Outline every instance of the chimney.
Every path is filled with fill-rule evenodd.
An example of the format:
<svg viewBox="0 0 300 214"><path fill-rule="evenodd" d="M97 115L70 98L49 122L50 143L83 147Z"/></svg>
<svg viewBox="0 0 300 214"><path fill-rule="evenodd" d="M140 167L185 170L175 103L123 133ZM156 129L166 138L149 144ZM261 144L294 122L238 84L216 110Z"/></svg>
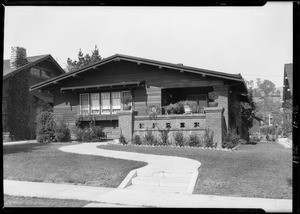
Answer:
<svg viewBox="0 0 300 214"><path fill-rule="evenodd" d="M28 63L27 58L26 49L22 47L11 47L11 51L10 68L12 69L16 69Z"/></svg>

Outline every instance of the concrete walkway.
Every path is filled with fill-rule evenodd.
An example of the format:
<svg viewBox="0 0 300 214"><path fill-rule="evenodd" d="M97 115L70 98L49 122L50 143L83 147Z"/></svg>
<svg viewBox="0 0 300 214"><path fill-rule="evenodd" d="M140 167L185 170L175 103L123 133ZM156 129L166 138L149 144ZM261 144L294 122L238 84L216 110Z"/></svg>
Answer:
<svg viewBox="0 0 300 214"><path fill-rule="evenodd" d="M127 189L118 189L99 187L63 184L44 183L6 180L4 180L4 194L16 196L35 197L82 200L94 201L85 207L148 207L181 208L239 208L243 209L252 208L260 208L268 212L292 212L292 200L280 199L251 198L241 197L232 197L208 195L182 194L177 193L155 192L142 191Z"/></svg>
<svg viewBox="0 0 300 214"><path fill-rule="evenodd" d="M198 176L198 170L201 165L198 161L186 158L168 156L145 154L130 152L107 150L96 148L97 146L106 144L108 143L86 143L66 146L59 148L61 151L80 154L93 155L115 158L122 159L146 162L149 164L139 169L131 171L118 188L124 188L141 191L145 190L153 192L192 193Z"/></svg>
<svg viewBox="0 0 300 214"><path fill-rule="evenodd" d="M36 143L38 142L35 140L29 140L25 141L15 141L3 142L4 147L5 146L12 145L27 144Z"/></svg>
<svg viewBox="0 0 300 214"><path fill-rule="evenodd" d="M277 141L278 143L286 148L292 148L292 140L291 140L288 138L278 138Z"/></svg>

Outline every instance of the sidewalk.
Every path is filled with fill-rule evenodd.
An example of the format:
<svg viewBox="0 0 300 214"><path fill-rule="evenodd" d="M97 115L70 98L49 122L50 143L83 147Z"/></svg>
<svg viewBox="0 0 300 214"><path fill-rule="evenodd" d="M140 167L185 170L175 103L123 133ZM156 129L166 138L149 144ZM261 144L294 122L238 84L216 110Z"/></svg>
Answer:
<svg viewBox="0 0 300 214"><path fill-rule="evenodd" d="M291 140L288 138L279 138L277 141L277 142L286 148L292 148L292 140Z"/></svg>
<svg viewBox="0 0 300 214"><path fill-rule="evenodd" d="M33 143L37 143L37 141L35 140L28 140L26 141L17 141L3 142L4 147L5 146L12 145L27 144Z"/></svg>
<svg viewBox="0 0 300 214"><path fill-rule="evenodd" d="M4 194L19 196L36 197L64 199L86 200L96 202L87 205L86 207L143 207L196 208L261 208L268 212L292 212L292 200L280 199L251 198L241 197L232 197L208 195L184 194L159 192L140 191L136 190L86 186L63 184L43 183L8 180L4 180Z"/></svg>

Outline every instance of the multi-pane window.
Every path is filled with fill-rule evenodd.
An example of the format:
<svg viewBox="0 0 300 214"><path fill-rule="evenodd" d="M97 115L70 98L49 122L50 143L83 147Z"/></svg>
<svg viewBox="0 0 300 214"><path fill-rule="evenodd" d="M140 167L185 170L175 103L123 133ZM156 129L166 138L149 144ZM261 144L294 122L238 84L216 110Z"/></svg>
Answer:
<svg viewBox="0 0 300 214"><path fill-rule="evenodd" d="M80 114L116 114L116 112L123 110L124 106L124 105L121 101L121 97L128 97L132 98L131 94L129 91L125 91L121 92L119 91L117 92L108 92L94 93L90 93L80 94ZM132 106L132 102L131 101L128 105Z"/></svg>
<svg viewBox="0 0 300 214"><path fill-rule="evenodd" d="M30 74L36 76L40 76L40 69L35 68L31 68L30 70Z"/></svg>
<svg viewBox="0 0 300 214"><path fill-rule="evenodd" d="M46 71L42 70L41 71L41 77L48 78L48 79L51 78L50 76Z"/></svg>
<svg viewBox="0 0 300 214"><path fill-rule="evenodd" d="M85 94L80 94L81 114L89 114L89 94L87 93Z"/></svg>
<svg viewBox="0 0 300 214"><path fill-rule="evenodd" d="M121 98L120 100L121 93L119 92L113 92L111 93L112 99L112 113L115 114L116 112L121 110Z"/></svg>
<svg viewBox="0 0 300 214"><path fill-rule="evenodd" d="M109 114L111 113L110 108L110 92L104 92L106 93L101 93L101 114Z"/></svg>
<svg viewBox="0 0 300 214"><path fill-rule="evenodd" d="M100 104L99 93L91 93L91 113L94 114L99 114L100 112Z"/></svg>

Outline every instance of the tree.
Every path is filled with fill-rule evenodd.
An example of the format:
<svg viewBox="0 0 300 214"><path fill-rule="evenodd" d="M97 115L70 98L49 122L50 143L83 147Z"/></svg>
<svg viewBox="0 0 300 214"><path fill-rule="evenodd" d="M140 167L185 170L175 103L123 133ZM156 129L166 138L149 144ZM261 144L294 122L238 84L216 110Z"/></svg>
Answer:
<svg viewBox="0 0 300 214"><path fill-rule="evenodd" d="M274 92L276 88L275 89L275 85L272 81L268 80L263 80L263 81L262 83L260 78L257 78L257 86L261 93L261 94L263 93L265 97L268 96L269 96L269 94Z"/></svg>
<svg viewBox="0 0 300 214"><path fill-rule="evenodd" d="M71 60L69 57L67 60L67 65L68 71L71 71L76 70L89 65L96 62L100 61L102 58L99 53L99 51L97 47L97 45L95 45L95 49L92 52L91 56L88 54L86 54L84 55L80 48L79 50L78 57L78 61L74 60Z"/></svg>

